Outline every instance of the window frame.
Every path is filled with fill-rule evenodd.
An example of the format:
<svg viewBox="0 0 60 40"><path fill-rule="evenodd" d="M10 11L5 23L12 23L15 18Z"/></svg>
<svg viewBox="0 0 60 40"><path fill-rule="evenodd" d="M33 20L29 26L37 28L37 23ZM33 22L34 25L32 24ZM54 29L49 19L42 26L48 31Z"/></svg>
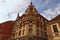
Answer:
<svg viewBox="0 0 60 40"><path fill-rule="evenodd" d="M59 31L59 27L58 23L53 23L55 24L51 24L51 29L54 34L53 25L57 25L58 33Z"/></svg>
<svg viewBox="0 0 60 40"><path fill-rule="evenodd" d="M58 30L57 25L53 25L53 29L54 33L57 32L58 32Z"/></svg>

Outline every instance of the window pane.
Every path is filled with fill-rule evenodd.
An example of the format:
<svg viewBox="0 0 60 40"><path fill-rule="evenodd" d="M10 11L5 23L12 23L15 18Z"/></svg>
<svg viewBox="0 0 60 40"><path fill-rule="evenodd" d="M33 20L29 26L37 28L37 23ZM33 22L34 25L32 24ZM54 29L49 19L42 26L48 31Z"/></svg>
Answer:
<svg viewBox="0 0 60 40"><path fill-rule="evenodd" d="M58 32L57 26L55 25L53 25L53 28L54 32Z"/></svg>

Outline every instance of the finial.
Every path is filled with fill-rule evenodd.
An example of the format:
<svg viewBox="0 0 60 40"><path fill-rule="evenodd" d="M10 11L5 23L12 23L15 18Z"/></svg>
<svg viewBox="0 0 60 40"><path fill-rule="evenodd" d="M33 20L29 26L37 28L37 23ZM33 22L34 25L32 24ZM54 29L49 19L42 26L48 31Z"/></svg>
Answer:
<svg viewBox="0 0 60 40"><path fill-rule="evenodd" d="M32 0L31 1L30 6L33 6Z"/></svg>
<svg viewBox="0 0 60 40"><path fill-rule="evenodd" d="M19 13L18 11L17 17L19 17Z"/></svg>
<svg viewBox="0 0 60 40"><path fill-rule="evenodd" d="M19 17L19 13L18 11L17 18L16 20L18 20L20 16Z"/></svg>
<svg viewBox="0 0 60 40"><path fill-rule="evenodd" d="M32 7L32 0L30 4Z"/></svg>

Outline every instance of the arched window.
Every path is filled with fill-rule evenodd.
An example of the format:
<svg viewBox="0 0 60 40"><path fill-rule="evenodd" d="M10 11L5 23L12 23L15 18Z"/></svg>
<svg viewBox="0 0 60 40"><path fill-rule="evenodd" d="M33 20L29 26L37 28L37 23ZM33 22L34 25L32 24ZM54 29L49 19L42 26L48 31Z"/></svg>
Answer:
<svg viewBox="0 0 60 40"><path fill-rule="evenodd" d="M29 28L29 32L32 32L32 28Z"/></svg>
<svg viewBox="0 0 60 40"><path fill-rule="evenodd" d="M41 31L41 36L43 36L43 31Z"/></svg>
<svg viewBox="0 0 60 40"><path fill-rule="evenodd" d="M22 28L22 24L20 22L20 30Z"/></svg>
<svg viewBox="0 0 60 40"><path fill-rule="evenodd" d="M29 25L29 27L32 27L32 25Z"/></svg>
<svg viewBox="0 0 60 40"><path fill-rule="evenodd" d="M29 28L28 32L30 36L32 33L32 28Z"/></svg>
<svg viewBox="0 0 60 40"><path fill-rule="evenodd" d="M15 33L13 33L12 36L15 37Z"/></svg>
<svg viewBox="0 0 60 40"><path fill-rule="evenodd" d="M19 31L19 37L21 35L21 31Z"/></svg>
<svg viewBox="0 0 60 40"><path fill-rule="evenodd" d="M24 35L24 31L26 30L23 30L22 35Z"/></svg>
<svg viewBox="0 0 60 40"><path fill-rule="evenodd" d="M39 30L37 30L37 35L39 35Z"/></svg>

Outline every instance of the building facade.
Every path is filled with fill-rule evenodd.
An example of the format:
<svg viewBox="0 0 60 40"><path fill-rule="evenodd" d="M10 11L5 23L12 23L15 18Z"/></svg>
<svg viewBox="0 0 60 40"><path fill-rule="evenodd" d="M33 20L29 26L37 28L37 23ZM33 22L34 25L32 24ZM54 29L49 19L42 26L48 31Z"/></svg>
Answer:
<svg viewBox="0 0 60 40"><path fill-rule="evenodd" d="M21 16L19 16L19 12L15 21L8 21L0 24L0 40L60 40L60 15L57 16L51 20L50 21L48 20L44 17L38 13L38 12L32 3L32 1L30 4L23 15Z"/></svg>
<svg viewBox="0 0 60 40"><path fill-rule="evenodd" d="M10 40L48 40L47 35L46 27L45 23L49 21L48 20L39 14L35 7L32 5L32 1L30 4L23 15L20 17L19 14L20 13L18 13L16 21L14 23L13 27L14 27L12 31L12 35Z"/></svg>
<svg viewBox="0 0 60 40"><path fill-rule="evenodd" d="M48 35L48 39L51 40L60 40L60 15L57 16L47 23L46 24L47 31Z"/></svg>

